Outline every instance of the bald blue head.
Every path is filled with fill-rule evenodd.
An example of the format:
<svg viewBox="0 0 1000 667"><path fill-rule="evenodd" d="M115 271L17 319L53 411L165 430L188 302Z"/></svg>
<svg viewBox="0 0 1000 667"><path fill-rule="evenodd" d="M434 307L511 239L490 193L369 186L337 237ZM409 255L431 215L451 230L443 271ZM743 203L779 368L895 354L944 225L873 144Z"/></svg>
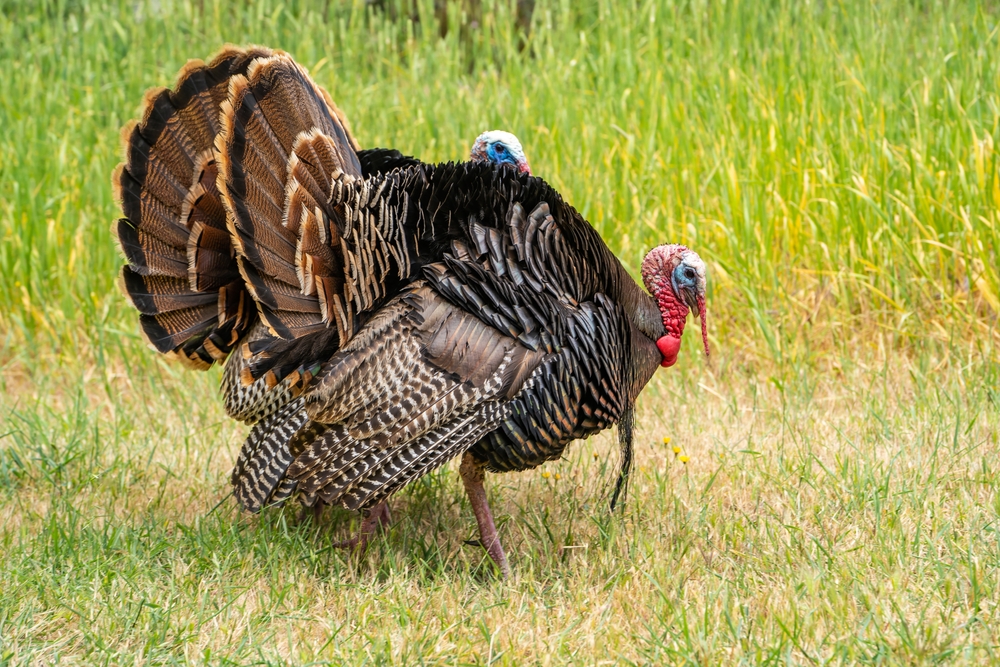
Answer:
<svg viewBox="0 0 1000 667"><path fill-rule="evenodd" d="M470 157L472 161L489 162L497 164L509 164L521 172L532 174L521 145L517 137L507 131L493 130L482 133L476 140L471 150Z"/></svg>

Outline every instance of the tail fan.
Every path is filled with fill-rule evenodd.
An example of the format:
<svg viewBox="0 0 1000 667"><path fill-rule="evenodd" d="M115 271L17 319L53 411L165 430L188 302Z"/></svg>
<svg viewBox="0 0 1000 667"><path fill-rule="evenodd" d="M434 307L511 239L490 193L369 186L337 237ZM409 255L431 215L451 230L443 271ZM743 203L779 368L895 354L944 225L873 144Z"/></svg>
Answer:
<svg viewBox="0 0 1000 667"><path fill-rule="evenodd" d="M221 128L219 111L228 94L230 78L243 74L255 59L274 55L270 49L225 47L209 64L192 60L181 71L174 89L154 89L147 93L141 121L125 128L126 161L116 170L113 181L124 215L116 224L114 230L128 263L120 278L124 292L139 311L142 332L156 350L202 370L225 358L257 317L243 284L230 244L225 212L216 186L217 172L213 141Z"/></svg>
<svg viewBox="0 0 1000 667"><path fill-rule="evenodd" d="M339 226L331 221L326 207L333 189L362 176L355 145L343 118L326 93L312 82L305 70L283 53L254 61L243 75L233 77L222 113L223 130L216 142L220 163L219 187L230 216L230 231L237 253L239 270L263 320L275 337L312 351L335 347L352 335L355 326L350 310L342 306L341 294L345 289L344 259L336 235ZM255 366L262 371L245 380L251 380L270 370L272 383L300 370L297 359L309 357L306 353L276 356L269 362L264 354ZM267 347L268 342L259 342L249 348L252 355Z"/></svg>

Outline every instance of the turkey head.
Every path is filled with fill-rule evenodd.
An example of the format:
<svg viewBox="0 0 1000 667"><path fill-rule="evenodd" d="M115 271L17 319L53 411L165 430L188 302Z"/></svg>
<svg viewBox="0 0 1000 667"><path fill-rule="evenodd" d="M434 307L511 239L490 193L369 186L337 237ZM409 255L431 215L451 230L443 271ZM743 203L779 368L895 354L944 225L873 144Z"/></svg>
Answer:
<svg viewBox="0 0 1000 667"><path fill-rule="evenodd" d="M490 130L479 135L474 143L470 153L470 159L475 162L489 162L497 164L508 164L523 173L532 174L531 170L522 147L516 136L508 132L497 130Z"/></svg>
<svg viewBox="0 0 1000 667"><path fill-rule="evenodd" d="M643 261L641 273L645 285L658 304L666 334L655 341L663 357L661 365L666 368L675 364L680 347L681 339L689 310L699 317L705 354L710 355L707 331L706 292L706 269L703 260L693 251L682 245L671 244L658 246L647 253Z"/></svg>

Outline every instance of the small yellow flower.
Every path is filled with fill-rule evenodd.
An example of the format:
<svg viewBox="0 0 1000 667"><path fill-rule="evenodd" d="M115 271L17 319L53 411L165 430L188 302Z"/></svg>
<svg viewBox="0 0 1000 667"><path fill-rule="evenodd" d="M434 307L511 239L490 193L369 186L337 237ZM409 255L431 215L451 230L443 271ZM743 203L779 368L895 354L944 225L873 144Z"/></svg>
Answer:
<svg viewBox="0 0 1000 667"><path fill-rule="evenodd" d="M681 449L679 446L675 445L672 449L674 454L677 455L681 453Z"/></svg>
<svg viewBox="0 0 1000 667"><path fill-rule="evenodd" d="M561 479L561 475L559 473L555 473L554 478L554 479L558 480Z"/></svg>
<svg viewBox="0 0 1000 667"><path fill-rule="evenodd" d="M593 455L594 460L597 460L598 458L598 453L596 452L594 452Z"/></svg>
<svg viewBox="0 0 1000 667"><path fill-rule="evenodd" d="M671 438L669 437L664 437L663 440L663 444L665 445L669 445L671 441Z"/></svg>
<svg viewBox="0 0 1000 667"><path fill-rule="evenodd" d="M543 471L541 474L542 478L547 479L550 477L550 473L547 471Z"/></svg>
<svg viewBox="0 0 1000 667"><path fill-rule="evenodd" d="M690 460L690 457L686 455L683 455L678 457L679 461L680 461L685 464Z"/></svg>

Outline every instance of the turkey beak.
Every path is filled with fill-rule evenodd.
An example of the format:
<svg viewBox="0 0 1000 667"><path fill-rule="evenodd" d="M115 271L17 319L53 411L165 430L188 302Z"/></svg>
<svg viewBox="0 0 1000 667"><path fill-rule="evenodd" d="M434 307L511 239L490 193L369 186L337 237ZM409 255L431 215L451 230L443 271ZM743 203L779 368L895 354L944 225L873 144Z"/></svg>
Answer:
<svg viewBox="0 0 1000 667"><path fill-rule="evenodd" d="M706 357L710 357L710 351L709 347L707 321L707 313L705 301L705 297L702 293L697 296L696 307L697 314L700 315L700 322L703 344Z"/></svg>

